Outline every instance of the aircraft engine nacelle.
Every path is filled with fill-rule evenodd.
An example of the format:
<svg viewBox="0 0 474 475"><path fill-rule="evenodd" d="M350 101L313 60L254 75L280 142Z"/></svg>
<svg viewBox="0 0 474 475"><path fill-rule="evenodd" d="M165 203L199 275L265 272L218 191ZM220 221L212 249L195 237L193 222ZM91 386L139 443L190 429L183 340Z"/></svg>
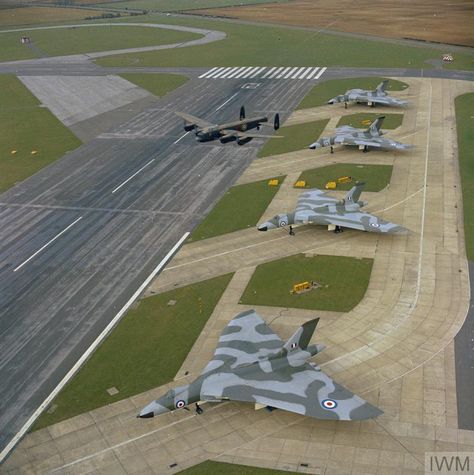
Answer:
<svg viewBox="0 0 474 475"><path fill-rule="evenodd" d="M250 137L243 137L245 138L241 138L237 139L237 144L239 145L243 145L251 141L253 139Z"/></svg>
<svg viewBox="0 0 474 475"><path fill-rule="evenodd" d="M223 144L236 140L236 136L233 134L228 134L226 135L222 135L224 136L220 137L220 142Z"/></svg>

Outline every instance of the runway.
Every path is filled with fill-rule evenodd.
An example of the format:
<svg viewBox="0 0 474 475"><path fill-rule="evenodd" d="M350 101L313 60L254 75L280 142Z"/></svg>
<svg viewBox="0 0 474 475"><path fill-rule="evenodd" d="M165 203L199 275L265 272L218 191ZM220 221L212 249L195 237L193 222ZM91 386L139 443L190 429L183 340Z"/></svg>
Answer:
<svg viewBox="0 0 474 475"><path fill-rule="evenodd" d="M0 196L0 217L2 221L0 253L0 276L2 300L0 312L1 447L3 448L69 369L185 231L190 231L251 162L261 141L256 140L242 147L232 144L223 146L219 143L198 144L190 134L184 136L181 121L174 116L173 110L184 110L193 114L218 121L227 121L237 118L241 103L247 105L248 114L278 110L285 119L311 86L309 82L266 82L253 89L243 89L239 80L217 84L195 79L177 93L172 93L123 124L89 142L19 185Z"/></svg>

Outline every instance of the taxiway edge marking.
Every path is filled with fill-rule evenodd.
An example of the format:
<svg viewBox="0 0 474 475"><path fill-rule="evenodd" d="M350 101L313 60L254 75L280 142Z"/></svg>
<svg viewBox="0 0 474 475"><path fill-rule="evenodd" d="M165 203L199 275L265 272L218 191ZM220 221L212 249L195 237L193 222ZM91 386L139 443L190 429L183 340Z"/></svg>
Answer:
<svg viewBox="0 0 474 475"><path fill-rule="evenodd" d="M72 227L84 217L80 215L80 217L70 224L55 236L27 259L15 268L14 267L13 272L15 272L21 268L40 253L47 247L55 241Z"/></svg>
<svg viewBox="0 0 474 475"><path fill-rule="evenodd" d="M131 306L153 279L174 255L188 237L191 232L185 232L140 286L105 328L87 349L75 364L32 415L7 445L0 453L0 464L7 456L25 434L31 426L50 403L75 374L89 357L102 342Z"/></svg>

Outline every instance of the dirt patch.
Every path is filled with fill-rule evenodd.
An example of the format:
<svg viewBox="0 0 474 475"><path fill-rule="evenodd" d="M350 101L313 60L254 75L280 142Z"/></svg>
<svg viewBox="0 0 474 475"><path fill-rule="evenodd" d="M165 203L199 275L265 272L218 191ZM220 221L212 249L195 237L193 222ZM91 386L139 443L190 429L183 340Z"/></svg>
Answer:
<svg viewBox="0 0 474 475"><path fill-rule="evenodd" d="M361 0L357 2L350 0L341 0L336 3L332 0L295 0L287 3L282 3L202 10L200 12L205 14L250 20L301 26L324 28L335 30L396 38L407 38L451 44L474 46L474 3L470 0L419 0L415 2L411 0L382 0L378 2L371 0Z"/></svg>

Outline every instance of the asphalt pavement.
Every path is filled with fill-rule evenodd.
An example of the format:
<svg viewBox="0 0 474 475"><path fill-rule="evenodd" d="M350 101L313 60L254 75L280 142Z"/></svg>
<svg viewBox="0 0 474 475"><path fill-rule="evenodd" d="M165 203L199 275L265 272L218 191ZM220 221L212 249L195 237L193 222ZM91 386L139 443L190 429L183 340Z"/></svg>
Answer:
<svg viewBox="0 0 474 475"><path fill-rule="evenodd" d="M278 111L284 120L313 84L307 81L263 81L255 89L241 88L248 80L209 81L196 79L148 107L126 122L99 136L0 196L0 292L2 296L0 307L0 415L0 448L4 448L32 414L182 235L193 228L249 165L263 141L255 140L243 146L232 143L223 146L219 142L197 143L191 134L184 135L181 120L173 115L177 109L218 122L237 119L241 104L246 105L247 115Z"/></svg>

